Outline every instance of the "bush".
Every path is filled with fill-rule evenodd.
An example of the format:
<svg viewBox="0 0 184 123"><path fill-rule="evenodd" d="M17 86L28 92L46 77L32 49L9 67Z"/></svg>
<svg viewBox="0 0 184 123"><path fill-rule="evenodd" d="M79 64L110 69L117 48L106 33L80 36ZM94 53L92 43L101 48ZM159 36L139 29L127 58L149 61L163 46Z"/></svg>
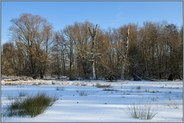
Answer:
<svg viewBox="0 0 184 123"><path fill-rule="evenodd" d="M51 106L56 99L57 98L54 98L50 97L45 94L38 94L35 96L25 98L27 99L21 100L21 98L17 99L12 103L11 104L8 108L8 113L9 111L8 115L11 116L17 115L20 116L25 116L30 115L28 116L34 117L40 114L49 106Z"/></svg>
<svg viewBox="0 0 184 123"><path fill-rule="evenodd" d="M105 79L111 82L114 80L117 80L117 78L116 74L112 73L114 72L109 72L105 77Z"/></svg>
<svg viewBox="0 0 184 123"><path fill-rule="evenodd" d="M130 112L131 117L133 118L147 120L152 119L157 113L152 110L151 106L145 105L133 105L129 107L128 108Z"/></svg>
<svg viewBox="0 0 184 123"><path fill-rule="evenodd" d="M59 91L64 91L64 87L57 87L56 90Z"/></svg>
<svg viewBox="0 0 184 123"><path fill-rule="evenodd" d="M104 89L102 90L104 91L119 91L115 89L106 88Z"/></svg>
<svg viewBox="0 0 184 123"><path fill-rule="evenodd" d="M81 96L87 96L88 95L87 92L83 91L80 91L79 94Z"/></svg>
<svg viewBox="0 0 184 123"><path fill-rule="evenodd" d="M137 89L140 90L141 88L141 86L137 86Z"/></svg>
<svg viewBox="0 0 184 123"><path fill-rule="evenodd" d="M112 86L110 85L105 85L97 83L95 86L98 88L110 88Z"/></svg>
<svg viewBox="0 0 184 123"><path fill-rule="evenodd" d="M27 95L27 93L23 92L19 92L18 96L21 97L23 97Z"/></svg>

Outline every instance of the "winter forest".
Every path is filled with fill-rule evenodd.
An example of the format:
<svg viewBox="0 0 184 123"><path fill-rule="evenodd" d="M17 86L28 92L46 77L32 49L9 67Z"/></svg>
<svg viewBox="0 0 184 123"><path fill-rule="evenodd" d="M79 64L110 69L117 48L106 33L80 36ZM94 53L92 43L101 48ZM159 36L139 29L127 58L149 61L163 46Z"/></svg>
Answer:
<svg viewBox="0 0 184 123"><path fill-rule="evenodd" d="M183 107L183 44L182 2L128 2L89 2L55 2L52 1L48 2L2 2L2 15L1 52L0 56L1 62L1 93L0 121L5 122L100 122L181 122L184 120Z"/></svg>
<svg viewBox="0 0 184 123"><path fill-rule="evenodd" d="M48 22L45 18L38 15L27 14L23 14L11 20L11 25L9 29L9 33L10 41L3 44L1 57L2 59L2 75L11 76L27 76L35 78L33 79L39 78L43 79L49 76L59 79L66 75L71 80L84 80L88 79L97 80L107 80L111 81L120 79L125 80L166 80L183 79L183 43L182 36L183 32L182 28L171 23L161 22L163 23L145 22L142 27L135 24L122 25L118 28L111 28L104 30L100 28L100 25L89 22L76 22L71 25L67 25L62 29L55 32L53 30L52 24Z"/></svg>

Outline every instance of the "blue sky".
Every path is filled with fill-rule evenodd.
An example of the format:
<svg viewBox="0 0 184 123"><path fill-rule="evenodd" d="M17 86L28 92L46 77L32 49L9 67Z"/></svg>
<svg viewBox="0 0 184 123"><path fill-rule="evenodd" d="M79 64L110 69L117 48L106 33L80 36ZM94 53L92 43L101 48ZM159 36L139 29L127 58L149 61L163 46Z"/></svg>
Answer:
<svg viewBox="0 0 184 123"><path fill-rule="evenodd" d="M17 18L24 13L30 13L41 16L47 19L53 26L55 31L62 29L66 26L74 23L75 22L80 22L89 21L95 24L99 24L102 29L108 29L109 27L116 28L122 25L130 23L134 23L140 26L146 21L159 22L168 21L166 22L175 24L180 28L182 24L182 2L2 2L2 43L3 43L9 40L9 32L8 30L11 25L10 19Z"/></svg>

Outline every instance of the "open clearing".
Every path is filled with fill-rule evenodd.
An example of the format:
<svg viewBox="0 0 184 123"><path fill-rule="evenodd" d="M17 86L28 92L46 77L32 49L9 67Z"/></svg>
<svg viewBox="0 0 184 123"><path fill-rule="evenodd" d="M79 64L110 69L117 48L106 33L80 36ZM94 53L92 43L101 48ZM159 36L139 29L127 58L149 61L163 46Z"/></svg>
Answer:
<svg viewBox="0 0 184 123"><path fill-rule="evenodd" d="M116 82L94 81L66 81L44 80L34 80L30 82L28 81L21 81L19 82L15 81L16 85L2 85L2 98L3 118L2 118L4 122L27 122L25 121L34 122L145 122L143 121L150 122L181 122L182 120L182 81L120 81ZM33 118L29 117L9 117L4 114L6 114L8 105L18 97L21 98L25 98L26 96L33 95L38 93L45 93L51 96L56 96L58 99L52 106L47 108L43 113ZM149 120L145 120L135 119L130 116L129 112L128 107L133 104L140 105L151 105L152 108L157 114L153 119ZM95 85L103 85L98 87Z"/></svg>

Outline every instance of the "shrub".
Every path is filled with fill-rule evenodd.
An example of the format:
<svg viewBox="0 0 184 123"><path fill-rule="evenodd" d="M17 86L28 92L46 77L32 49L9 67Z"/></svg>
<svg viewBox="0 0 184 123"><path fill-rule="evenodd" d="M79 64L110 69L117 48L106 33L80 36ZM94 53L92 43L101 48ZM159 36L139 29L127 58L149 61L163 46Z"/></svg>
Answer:
<svg viewBox="0 0 184 123"><path fill-rule="evenodd" d="M147 120L152 119L157 113L152 110L151 106L145 105L133 105L129 107L128 108L130 112L131 117L136 119L140 119Z"/></svg>
<svg viewBox="0 0 184 123"><path fill-rule="evenodd" d="M157 90L153 91L155 90L149 92L152 93L158 93L160 91L155 91Z"/></svg>
<svg viewBox="0 0 184 123"><path fill-rule="evenodd" d="M151 90L145 90L145 92L152 93L158 93L160 92L155 90L149 91Z"/></svg>
<svg viewBox="0 0 184 123"><path fill-rule="evenodd" d="M19 92L18 96L21 97L23 97L27 95L27 93L23 92Z"/></svg>
<svg viewBox="0 0 184 123"><path fill-rule="evenodd" d="M137 89L140 90L141 88L141 86L137 86Z"/></svg>
<svg viewBox="0 0 184 123"><path fill-rule="evenodd" d="M104 85L97 83L95 86L98 88L110 88L112 86L110 85Z"/></svg>
<svg viewBox="0 0 184 123"><path fill-rule="evenodd" d="M106 88L104 89L102 90L104 91L119 91L115 89Z"/></svg>
<svg viewBox="0 0 184 123"><path fill-rule="evenodd" d="M150 99L154 102L158 100L158 97L153 97Z"/></svg>
<svg viewBox="0 0 184 123"><path fill-rule="evenodd" d="M57 87L56 90L59 91L64 91L64 87Z"/></svg>
<svg viewBox="0 0 184 123"><path fill-rule="evenodd" d="M88 94L84 91L80 91L79 94L81 96L87 96Z"/></svg>
<svg viewBox="0 0 184 123"><path fill-rule="evenodd" d="M87 86L87 84L83 83L82 82L81 86Z"/></svg>
<svg viewBox="0 0 184 123"><path fill-rule="evenodd" d="M116 82L117 78L117 77L115 73L111 71L106 74L108 75L105 75L105 79L111 82L113 82L114 79Z"/></svg>
<svg viewBox="0 0 184 123"><path fill-rule="evenodd" d="M17 115L20 116L26 116L28 115L32 117L38 116L37 115L42 113L48 106L51 106L56 99L57 98L54 98L50 97L45 94L37 94L37 95L30 97L25 98L27 99L21 100L20 98L15 100L13 103L12 102L8 108L8 113L9 111L8 115L11 116Z"/></svg>

